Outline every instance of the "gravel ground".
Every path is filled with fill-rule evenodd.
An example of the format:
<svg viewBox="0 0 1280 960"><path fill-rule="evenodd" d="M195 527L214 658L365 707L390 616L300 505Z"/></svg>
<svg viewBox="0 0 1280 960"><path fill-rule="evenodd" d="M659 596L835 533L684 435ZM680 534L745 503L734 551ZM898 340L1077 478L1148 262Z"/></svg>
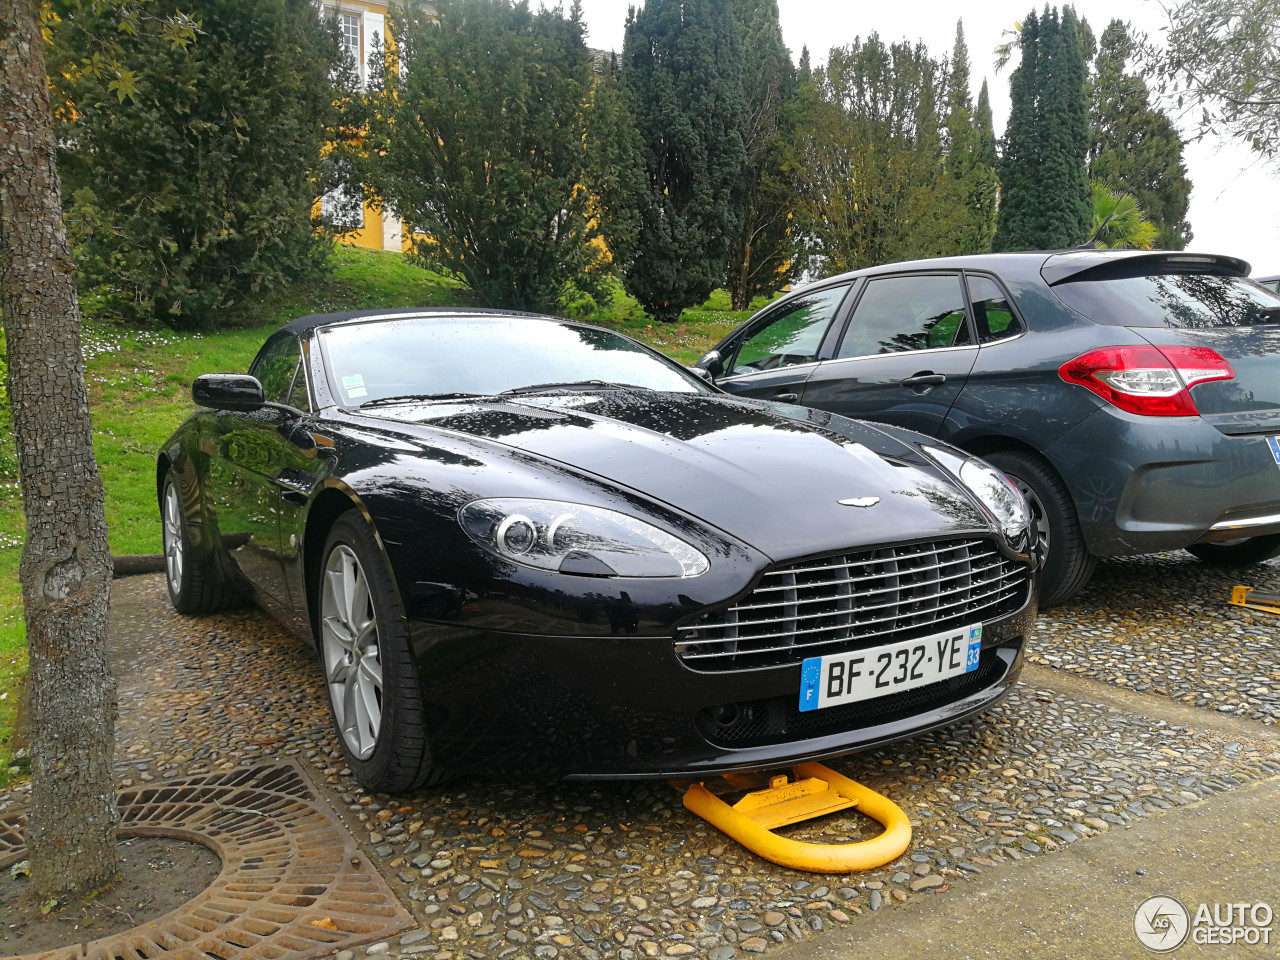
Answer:
<svg viewBox="0 0 1280 960"><path fill-rule="evenodd" d="M1090 585L1075 601L1041 615L1031 649L1031 661L1134 689L1169 696L1186 703L1271 724L1280 723L1280 617L1228 605L1232 585L1241 584L1271 592L1280 591L1280 562L1233 570L1213 569L1181 553L1102 562Z"/></svg>
<svg viewBox="0 0 1280 960"><path fill-rule="evenodd" d="M520 784L466 780L399 798L368 795L350 778L331 729L316 661L261 613L249 610L215 618L185 619L171 613L160 576L117 581L113 603L113 646L120 679L119 775L124 785L279 756L297 756L331 792L335 805L421 923L421 929L364 950L368 955L583 960L694 956L718 960L764 952L777 943L811 938L826 926L870 922L872 913L915 897L948 891L962 897L966 878L1198 800L1258 777L1280 775L1280 741L1192 730L1022 685L1004 704L978 720L883 750L845 758L831 766L895 799L912 819L916 834L909 854L883 869L850 877L805 876L761 861L685 811L666 783ZM867 821L852 813L791 829L794 836L833 841L860 839ZM1099 579L1105 590L1133 572L1132 565L1107 565ZM1064 617L1079 616L1099 593L1097 587ZM0 811L24 799L20 788L0 799ZM1117 619L1098 648L1116 644ZM1047 636L1067 636L1048 621Z"/></svg>

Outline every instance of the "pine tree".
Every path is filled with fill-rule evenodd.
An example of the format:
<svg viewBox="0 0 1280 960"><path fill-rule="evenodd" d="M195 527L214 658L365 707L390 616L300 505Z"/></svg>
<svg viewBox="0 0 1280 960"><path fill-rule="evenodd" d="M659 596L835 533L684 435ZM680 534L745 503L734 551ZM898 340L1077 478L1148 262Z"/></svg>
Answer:
<svg viewBox="0 0 1280 960"><path fill-rule="evenodd" d="M1186 218L1191 188L1183 158L1183 148L1178 132L1165 114L1150 106L1147 85L1140 76L1125 72L1134 46L1123 21L1113 20L1102 35L1092 87L1092 127L1089 160L1089 175L1110 187L1130 192L1158 230L1157 246L1164 249L1184 249L1192 235Z"/></svg>
<svg viewBox="0 0 1280 960"><path fill-rule="evenodd" d="M1087 37L1072 9L1067 6L1060 17L1056 8L1046 8L1040 17L1033 10L1024 21L1018 40L1022 59L1011 79L1011 112L1000 161L1001 201L994 250L1071 248L1087 239L1092 218L1092 196L1086 162L1089 139L1089 120L1085 90Z"/></svg>
<svg viewBox="0 0 1280 960"><path fill-rule="evenodd" d="M723 280L730 239L741 226L744 203L740 184L747 159L743 136L747 115L741 78L742 43L728 0L647 0L642 7L631 9L625 31L622 77L629 90L641 138L647 188L639 196L640 223L635 257L623 276L626 288L654 318L673 323L685 307L701 302Z"/></svg>
<svg viewBox="0 0 1280 960"><path fill-rule="evenodd" d="M948 171L958 187L967 212L960 232L957 253L976 253L989 251L995 227L995 194L994 141L986 141L971 102L969 60L962 22L958 21L947 84L947 101L946 130ZM986 125L991 126L989 100L985 105ZM984 80L982 96L986 97L986 85Z"/></svg>
<svg viewBox="0 0 1280 960"><path fill-rule="evenodd" d="M795 261L789 221L795 205L794 173L788 161L791 148L795 70L782 37L776 0L734 0L734 11L743 40L742 80L748 115L744 145L747 159L741 185L744 208L742 225L730 243L725 283L729 291L733 310L746 310L753 296L773 294L791 280Z"/></svg>

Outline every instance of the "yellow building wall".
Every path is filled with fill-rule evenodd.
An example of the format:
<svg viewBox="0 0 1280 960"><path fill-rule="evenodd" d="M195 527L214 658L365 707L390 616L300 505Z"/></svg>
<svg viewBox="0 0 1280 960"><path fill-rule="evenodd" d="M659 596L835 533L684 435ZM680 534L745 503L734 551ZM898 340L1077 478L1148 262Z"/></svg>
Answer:
<svg viewBox="0 0 1280 960"><path fill-rule="evenodd" d="M399 242L386 235L384 214L381 208L365 199L363 226L357 230L343 234L337 242L373 250L396 249L406 253L412 245L412 238L401 233ZM383 0L324 0L321 5L324 13L331 16L343 13L356 14L371 13L387 15L389 3ZM365 26L362 20L362 51L369 40L364 34ZM423 2L429 12L434 12L434 3ZM383 38L392 43L387 36Z"/></svg>

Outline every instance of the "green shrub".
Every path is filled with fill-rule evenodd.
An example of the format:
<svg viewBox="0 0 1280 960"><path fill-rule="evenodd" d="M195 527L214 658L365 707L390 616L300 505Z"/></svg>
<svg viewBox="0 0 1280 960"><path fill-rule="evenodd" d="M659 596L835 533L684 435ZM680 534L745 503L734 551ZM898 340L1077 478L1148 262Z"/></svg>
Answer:
<svg viewBox="0 0 1280 960"><path fill-rule="evenodd" d="M196 42L183 52L141 35L119 37L120 63L139 77L136 95L123 103L110 87L111 73L82 67L92 61L97 35L114 27L110 7L57 0L49 69L62 122L60 164L68 224L82 297L95 311L133 320L159 320L176 327L207 326L239 299L289 280L312 278L324 272L329 244L313 221L313 200L337 181L322 156L333 129L338 89L352 84L351 63L342 57L333 24L321 20L308 0L155 0L149 9L158 16L182 9L201 23Z"/></svg>

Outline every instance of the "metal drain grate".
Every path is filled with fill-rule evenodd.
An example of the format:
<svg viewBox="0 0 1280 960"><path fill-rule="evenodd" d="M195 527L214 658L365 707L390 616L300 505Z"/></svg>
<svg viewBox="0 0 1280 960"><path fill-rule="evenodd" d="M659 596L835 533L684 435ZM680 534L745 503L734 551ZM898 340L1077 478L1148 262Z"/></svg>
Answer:
<svg viewBox="0 0 1280 960"><path fill-rule="evenodd" d="M222 871L210 886L180 908L132 930L89 943L86 960L302 960L318 958L347 947L383 939L415 925L414 919L401 905L295 762L289 761L179 779L130 789L120 793L121 834L171 837L205 844L222 858ZM22 858L20 813L0 818L0 869ZM78 944L27 956L21 960L76 960L83 955ZM312 923L327 920L335 929Z"/></svg>

